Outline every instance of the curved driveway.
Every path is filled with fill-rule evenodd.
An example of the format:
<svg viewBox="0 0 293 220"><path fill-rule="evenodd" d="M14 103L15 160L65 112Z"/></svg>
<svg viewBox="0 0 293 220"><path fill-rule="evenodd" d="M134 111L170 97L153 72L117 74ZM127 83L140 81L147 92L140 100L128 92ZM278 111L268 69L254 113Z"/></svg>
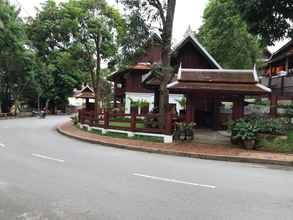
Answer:
<svg viewBox="0 0 293 220"><path fill-rule="evenodd" d="M0 120L0 220L19 219L23 220L64 219L76 220L91 219L98 220L102 219L145 220L153 219L196 220L236 219L293 220L293 168L201 160L129 151L85 143L62 136L55 131L55 126L68 118L63 116L44 119L31 118L12 120Z"/></svg>

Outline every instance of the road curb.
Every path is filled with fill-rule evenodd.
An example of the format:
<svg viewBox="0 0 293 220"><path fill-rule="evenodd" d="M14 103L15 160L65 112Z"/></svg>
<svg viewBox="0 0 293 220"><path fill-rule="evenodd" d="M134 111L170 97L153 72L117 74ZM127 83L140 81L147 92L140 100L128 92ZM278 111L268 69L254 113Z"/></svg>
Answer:
<svg viewBox="0 0 293 220"><path fill-rule="evenodd" d="M160 154L177 156L184 157L201 159L212 160L222 161L235 162L252 163L267 164L274 165L289 166L293 167L293 161L274 160L257 158L250 158L237 156L215 155L209 154L191 153L176 151L163 149L151 148L145 148L128 145L115 144L102 141L87 139L87 138L76 135L62 129L62 125L65 125L63 124L62 124L56 127L57 132L70 138L71 138L85 142L95 144L101 144L101 145L113 147L123 149L138 151L150 153L155 153Z"/></svg>

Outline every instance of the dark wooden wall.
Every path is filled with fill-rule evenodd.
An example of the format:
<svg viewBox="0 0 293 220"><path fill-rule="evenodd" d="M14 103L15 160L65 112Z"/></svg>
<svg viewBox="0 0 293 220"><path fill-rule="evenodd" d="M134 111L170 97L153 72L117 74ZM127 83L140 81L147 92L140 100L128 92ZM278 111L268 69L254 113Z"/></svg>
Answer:
<svg viewBox="0 0 293 220"><path fill-rule="evenodd" d="M143 55L142 55L137 59L137 63L161 63L161 47L159 45L155 45L146 49Z"/></svg>
<svg viewBox="0 0 293 220"><path fill-rule="evenodd" d="M191 42L187 42L179 51L177 57L177 63L179 64L181 63L182 64L182 68L203 69L213 69L214 67L213 65L209 63L208 59L204 55L200 53L198 48L196 48Z"/></svg>
<svg viewBox="0 0 293 220"><path fill-rule="evenodd" d="M143 87L142 80L142 75L146 73L145 72L138 70L134 70L125 75L126 85L126 91L129 92L135 92L150 93L153 92Z"/></svg>

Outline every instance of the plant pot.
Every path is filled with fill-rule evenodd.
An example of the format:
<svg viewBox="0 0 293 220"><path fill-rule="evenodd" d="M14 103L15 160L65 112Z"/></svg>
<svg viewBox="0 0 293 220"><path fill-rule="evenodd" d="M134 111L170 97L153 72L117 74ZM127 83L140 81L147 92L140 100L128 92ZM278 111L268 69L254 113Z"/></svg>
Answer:
<svg viewBox="0 0 293 220"><path fill-rule="evenodd" d="M250 150L254 149L256 144L256 140L254 139L249 139L247 140L243 140L243 144L246 149Z"/></svg>
<svg viewBox="0 0 293 220"><path fill-rule="evenodd" d="M236 139L232 137L230 138L231 144L236 145L237 145L241 144L241 140L240 139Z"/></svg>

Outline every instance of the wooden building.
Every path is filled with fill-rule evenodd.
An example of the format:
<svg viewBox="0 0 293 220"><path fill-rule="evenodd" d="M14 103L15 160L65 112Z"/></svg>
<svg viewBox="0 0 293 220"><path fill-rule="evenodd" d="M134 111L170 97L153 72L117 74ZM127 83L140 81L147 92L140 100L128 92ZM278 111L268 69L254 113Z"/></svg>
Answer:
<svg viewBox="0 0 293 220"><path fill-rule="evenodd" d="M270 97L271 103L271 114L276 116L277 112L276 106L277 106L278 100L293 100L293 40L291 40L277 51L273 53L266 63L263 74L262 83L272 89L272 93Z"/></svg>
<svg viewBox="0 0 293 220"><path fill-rule="evenodd" d="M228 101L233 103L233 108L232 115L234 119L243 117L244 113L244 97L250 95L265 95L270 93L270 89L260 83L257 75L256 70L225 70L217 62L197 40L191 35L187 35L174 49L172 55L172 66L177 70L168 86L170 93L170 97L175 96L181 97L184 95L187 100L186 113L184 116L185 121L190 122L194 122L199 126L207 127L216 129L221 127L220 113L219 109L222 102ZM118 71L111 75L109 79L113 81L115 86L115 96L121 103L125 102L125 98L128 92L144 92L152 95L153 108L159 106L159 86L160 82L152 72L151 70L154 64L160 63L160 49L158 45L155 45L156 49L152 47L147 48L146 52L142 58L140 58L138 63L123 70ZM172 104L172 97L168 102Z"/></svg>
<svg viewBox="0 0 293 220"><path fill-rule="evenodd" d="M133 110L131 101L144 101L148 103L148 111L152 111L155 107L154 102L155 96L153 91L145 87L142 82L142 78L144 74L148 73L152 69L153 65L161 63L161 47L159 43L160 39L157 35L153 35L150 40L146 44L145 49L142 55L136 59L136 63L127 67L128 68L121 69L111 74L108 78L108 80L112 81L114 85L114 107L124 109L124 112L129 114ZM182 94L171 94L169 98L169 102L174 105L176 105L178 111L182 108L177 101L178 100L184 97Z"/></svg>

